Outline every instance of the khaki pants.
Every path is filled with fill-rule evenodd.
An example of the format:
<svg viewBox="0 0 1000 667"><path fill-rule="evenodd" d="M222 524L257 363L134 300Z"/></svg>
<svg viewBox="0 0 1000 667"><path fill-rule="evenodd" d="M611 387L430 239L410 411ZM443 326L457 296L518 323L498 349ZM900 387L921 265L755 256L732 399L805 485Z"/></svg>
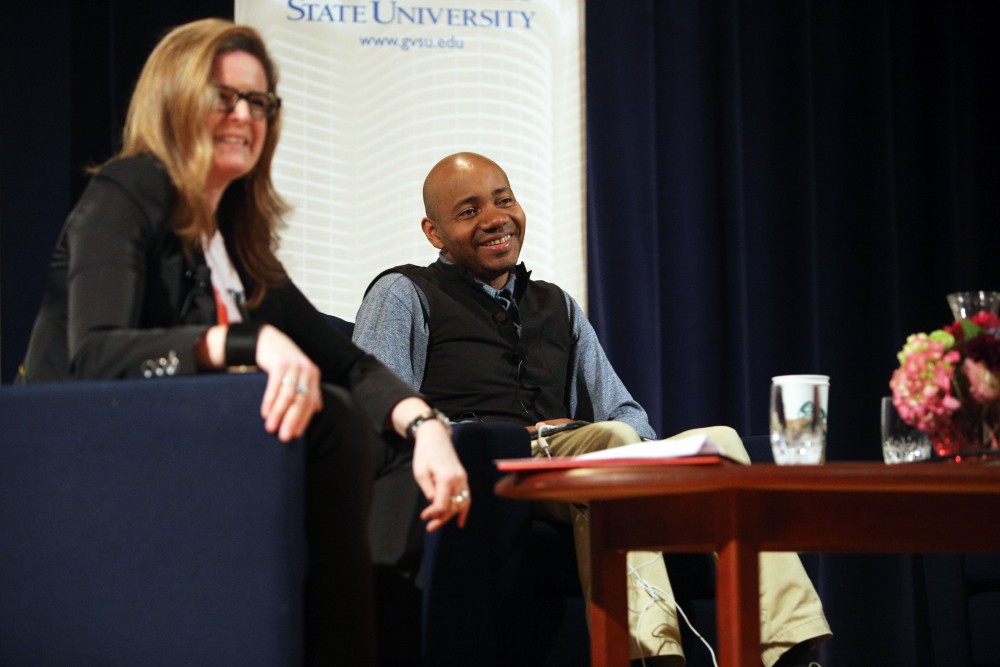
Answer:
<svg viewBox="0 0 1000 667"><path fill-rule="evenodd" d="M761 658L765 666L771 667L786 650L802 642L821 642L831 634L817 594L795 553L761 553L759 562L760 570ZM662 554L650 552L629 552L627 556L629 625L631 638L630 657L675 656L677 665L684 665L677 614ZM602 422L546 437L552 456L571 456L637 442L641 440L632 427L620 422ZM573 525L579 574L586 599L590 600L589 524L586 507L561 503L540 503L537 508L544 515ZM749 458L738 435L729 427L710 427L683 432L682 436L705 432L732 459L749 465ZM545 456L535 444L534 456Z"/></svg>

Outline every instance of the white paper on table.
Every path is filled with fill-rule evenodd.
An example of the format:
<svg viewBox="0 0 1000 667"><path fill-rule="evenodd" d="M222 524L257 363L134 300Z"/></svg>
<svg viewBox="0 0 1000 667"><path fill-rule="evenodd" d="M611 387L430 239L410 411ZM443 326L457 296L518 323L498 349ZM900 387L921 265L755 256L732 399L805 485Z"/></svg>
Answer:
<svg viewBox="0 0 1000 667"><path fill-rule="evenodd" d="M650 440L588 453L580 455L574 458L585 460L601 460L651 458L674 458L711 455L725 456L725 452L715 443L709 439L707 434L695 434L691 435L657 440Z"/></svg>

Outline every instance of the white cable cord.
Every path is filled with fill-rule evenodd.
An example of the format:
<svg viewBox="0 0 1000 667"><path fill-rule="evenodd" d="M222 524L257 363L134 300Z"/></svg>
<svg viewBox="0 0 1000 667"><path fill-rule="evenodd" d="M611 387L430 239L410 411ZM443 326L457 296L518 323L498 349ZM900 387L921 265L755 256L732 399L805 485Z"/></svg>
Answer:
<svg viewBox="0 0 1000 667"><path fill-rule="evenodd" d="M711 646L695 628L683 610L665 590L652 584L641 576L638 570L654 563L663 557L660 553L654 558L635 567L629 564L629 573L652 600L639 612L636 630L636 642L642 665L646 665L643 648L638 638L640 634L639 630L642 626L642 618L648 610L660 603L672 604L674 608L697 638L703 643L709 652L714 667L719 667L715 653Z"/></svg>
<svg viewBox="0 0 1000 667"><path fill-rule="evenodd" d="M547 432L555 429L549 425L543 425L537 429L537 443L547 458L552 458L549 443L545 440L544 435Z"/></svg>

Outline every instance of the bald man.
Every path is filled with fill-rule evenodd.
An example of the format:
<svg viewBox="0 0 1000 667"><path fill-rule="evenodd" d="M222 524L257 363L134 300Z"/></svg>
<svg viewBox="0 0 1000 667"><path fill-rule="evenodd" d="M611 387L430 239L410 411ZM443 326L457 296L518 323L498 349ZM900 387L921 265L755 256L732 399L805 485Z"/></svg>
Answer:
<svg viewBox="0 0 1000 667"><path fill-rule="evenodd" d="M459 153L444 158L433 167L424 181L422 231L440 255L430 267L399 266L382 273L370 286L356 319L354 342L386 364L453 420L477 419L513 421L541 434L533 443L534 456L570 456L656 438L645 413L617 377L581 307L557 285L533 279L518 260L526 231L526 216L515 197L505 172L493 161L475 153ZM831 635L820 601L796 554L761 555L761 658L766 667L808 664L809 650ZM662 555L634 551L628 555L631 658L652 665L683 665L679 627ZM546 504L539 509L550 517L573 524L581 584L588 599L590 594L587 511L567 504ZM739 436L727 427L712 427L709 434L732 458L750 463ZM571 422L587 423L546 436L545 430Z"/></svg>

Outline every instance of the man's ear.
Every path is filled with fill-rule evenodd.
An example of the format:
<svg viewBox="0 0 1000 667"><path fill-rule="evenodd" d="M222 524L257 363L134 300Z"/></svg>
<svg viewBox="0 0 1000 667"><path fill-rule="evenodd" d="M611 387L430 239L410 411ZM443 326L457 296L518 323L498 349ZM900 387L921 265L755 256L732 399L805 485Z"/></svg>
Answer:
<svg viewBox="0 0 1000 667"><path fill-rule="evenodd" d="M421 226L424 233L429 242L436 248L439 250L443 249L444 243L439 234L436 223L430 218L425 216L421 221Z"/></svg>

